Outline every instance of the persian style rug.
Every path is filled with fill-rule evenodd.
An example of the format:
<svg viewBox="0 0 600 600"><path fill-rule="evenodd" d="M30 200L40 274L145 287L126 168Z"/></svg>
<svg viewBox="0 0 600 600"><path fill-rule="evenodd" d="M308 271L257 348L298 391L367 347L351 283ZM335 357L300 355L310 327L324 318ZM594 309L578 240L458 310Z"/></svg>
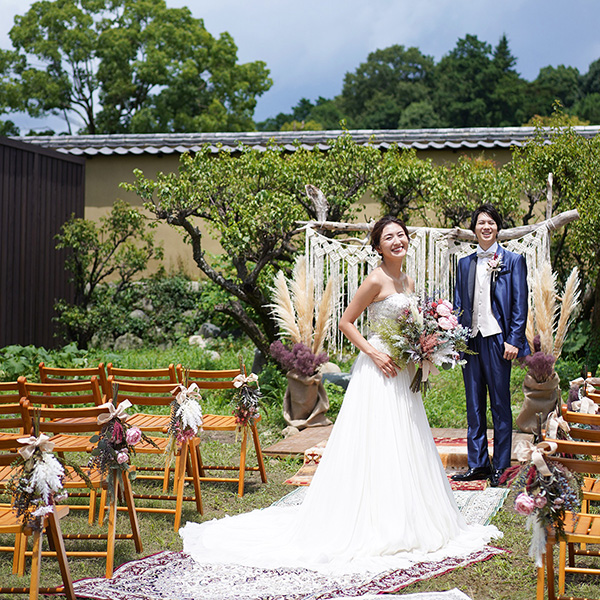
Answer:
<svg viewBox="0 0 600 600"><path fill-rule="evenodd" d="M393 593L419 581L442 575L452 570L489 559L506 551L486 545L482 550L461 558L450 558L435 562L421 562L406 569L389 571L367 576L357 574L337 576L326 575L305 569L282 568L273 570L231 565L198 564L189 556L181 552L166 551L138 560L127 563L118 568L111 579L98 578L81 580L73 583L78 597L94 600L315 600L354 598L369 599L378 594ZM461 512L469 523L487 523L502 505L509 490L489 488L481 492L458 491L454 493ZM417 594L403 597L418 600L470 600L457 589L442 593ZM281 505L293 505L302 503L307 487L299 487L274 504Z"/></svg>
<svg viewBox="0 0 600 600"><path fill-rule="evenodd" d="M489 546L464 558L452 558L433 563L418 563L407 569L385 572L369 578L359 575L328 576L304 569L282 569L271 570L230 565L201 565L182 552L165 551L155 555L127 563L118 568L111 579L98 578L81 580L73 583L77 597L98 600L311 600L341 599L348 596L353 598L395 592L418 581L444 574L454 569L489 559L505 551ZM449 600L457 600L464 597L453 595ZM427 598L437 598L430 594Z"/></svg>

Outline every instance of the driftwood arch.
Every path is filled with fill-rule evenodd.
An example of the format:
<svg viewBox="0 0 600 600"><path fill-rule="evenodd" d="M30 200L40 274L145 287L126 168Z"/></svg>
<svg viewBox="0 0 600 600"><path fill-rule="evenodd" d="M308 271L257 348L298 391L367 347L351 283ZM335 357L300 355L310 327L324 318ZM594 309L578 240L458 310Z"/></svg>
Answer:
<svg viewBox="0 0 600 600"><path fill-rule="evenodd" d="M355 224L332 222L324 220L298 223L306 232L306 256L309 273L314 278L316 301L320 300L327 279L333 278L332 324L329 334L329 351L333 354L341 352L343 340L341 333L337 329L337 323L343 311L366 275L379 264L379 256L369 247L368 236L374 223ZM405 265L407 273L414 279L417 293L452 298L457 260L473 252L477 243L475 236L470 230L459 228L449 228L409 227L411 242ZM552 233L580 217L575 209L546 219L536 224L501 230L498 239L506 249L525 255L527 263L530 286L534 275L541 264L550 258L550 238ZM350 237L336 239L324 236L321 231L334 231L340 233L365 233L365 238ZM321 193L318 189L307 185L307 193L312 198ZM321 197L318 216L326 216L326 205ZM365 314L357 325L362 331L366 325ZM551 207L551 177L549 177L549 204Z"/></svg>

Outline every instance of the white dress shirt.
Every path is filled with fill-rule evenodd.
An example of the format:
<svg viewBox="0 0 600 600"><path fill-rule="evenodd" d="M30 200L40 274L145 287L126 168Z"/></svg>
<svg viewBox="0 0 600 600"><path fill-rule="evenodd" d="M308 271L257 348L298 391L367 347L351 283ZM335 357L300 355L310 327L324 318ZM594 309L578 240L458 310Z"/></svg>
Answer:
<svg viewBox="0 0 600 600"><path fill-rule="evenodd" d="M474 337L479 333L484 337L499 334L502 330L492 311L491 300L491 273L488 268L488 262L498 250L498 244L497 242L485 251L478 245L477 250L478 255L477 259L476 276L473 303L472 328L472 337Z"/></svg>

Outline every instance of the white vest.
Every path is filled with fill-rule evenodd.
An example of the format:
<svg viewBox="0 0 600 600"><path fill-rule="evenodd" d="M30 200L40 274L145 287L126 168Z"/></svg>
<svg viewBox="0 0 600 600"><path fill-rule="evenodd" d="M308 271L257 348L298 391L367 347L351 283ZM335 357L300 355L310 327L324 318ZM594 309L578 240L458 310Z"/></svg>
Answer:
<svg viewBox="0 0 600 600"><path fill-rule="evenodd" d="M492 311L491 298L491 273L488 269L488 265L489 257L477 257L477 262L474 295L473 300L472 329L472 337L474 337L479 333L484 337L499 334L502 330ZM498 249L498 244L496 243L485 252L494 254ZM484 251L478 247L478 254Z"/></svg>

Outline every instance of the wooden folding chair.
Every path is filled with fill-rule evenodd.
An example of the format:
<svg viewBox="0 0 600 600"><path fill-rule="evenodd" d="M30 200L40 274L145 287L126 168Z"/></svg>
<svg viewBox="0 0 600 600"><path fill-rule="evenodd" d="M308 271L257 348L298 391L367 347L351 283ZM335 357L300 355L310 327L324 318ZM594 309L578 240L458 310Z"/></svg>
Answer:
<svg viewBox="0 0 600 600"><path fill-rule="evenodd" d="M565 594L566 578L566 573L594 574L600 575L600 568L579 567L575 566L575 556L579 555L588 556L600 556L600 551L587 549L588 544L600 544L600 514L591 514L582 512L577 514L567 511L564 521L564 536L558 539L552 527L548 532L545 557L548 594L548 600L556 600L554 576L553 544L559 543L558 600L572 599L573 597ZM574 473L591 474L600 475L600 443L585 441L557 440L546 438L546 441L556 442L557 446L556 454L551 457L565 466ZM544 570L542 566L538 570L537 593L537 600L544 600ZM585 549L576 549L575 544L585 545ZM588 460L581 458L591 456L594 460Z"/></svg>
<svg viewBox="0 0 600 600"><path fill-rule="evenodd" d="M199 440L195 438L191 440L185 440L176 453L176 461L174 471L173 494L168 493L170 469L157 467L138 467L138 479L163 480L162 494L135 493L133 498L166 501L173 501L177 504L174 509L168 508L138 507L138 512L164 513L175 515L174 530L179 531L183 502L195 502L197 511L203 513L199 474L199 467L196 450ZM174 388L174 383L147 383L120 381L113 401L117 404L128 399L134 407L169 407L174 399L172 392ZM160 422L151 425L147 421L141 431L161 433L165 435L150 437L157 447L142 441L136 447L136 453L145 454L165 454L168 442L168 420L165 424ZM194 492L193 496L184 496L184 483L191 480ZM160 471L163 475L145 475L144 471ZM108 376L111 388L115 382L113 376ZM128 418L128 423L135 424L133 418ZM188 466L189 476L185 475Z"/></svg>
<svg viewBox="0 0 600 600"><path fill-rule="evenodd" d="M148 384L163 384L169 382L176 386L178 382L175 367L172 363L167 368L139 369L129 369L114 367L112 363L108 363L107 368L108 375L114 383L129 383L134 382ZM160 414L137 413L130 416L128 421L131 425L139 428L143 431L166 431L169 425L170 415Z"/></svg>
<svg viewBox="0 0 600 600"><path fill-rule="evenodd" d="M54 511L44 517L41 529L35 531L22 523L21 519L17 517L11 506L0 506L0 534L14 534L17 540L25 539L29 536L33 535L33 542L30 583L29 587L0 587L0 594L29 594L29 599L37 599L39 594L64 593L69 600L76 600L68 562L59 521L68 513L68 506L56 506ZM42 548L42 537L44 530L49 539L50 546L54 549L53 555L57 558L63 582L62 586L40 588L40 583ZM15 460L15 452L20 444L13 439L0 439L0 468L9 467ZM12 572L18 572L14 568Z"/></svg>
<svg viewBox="0 0 600 600"><path fill-rule="evenodd" d="M12 382L0 382L0 439L7 437L12 438L19 437L23 434L21 417L19 407L19 403L21 395L19 391L19 385L17 381Z"/></svg>
<svg viewBox="0 0 600 600"><path fill-rule="evenodd" d="M202 460L199 445L197 449L201 481L222 482L233 482L238 484L238 496L242 497L244 493L244 481L246 471L259 471L263 483L267 482L265 466L256 425L260 419L260 414L257 419L253 420L249 425L253 440L258 464L257 468L246 465L247 442L247 427L242 427L242 436L239 465L234 466L228 465L205 465ZM189 384L195 383L202 390L234 389L233 380L240 373L240 369L224 370L207 370L189 369L187 373ZM207 431L235 431L239 428L233 415L225 415L203 414L203 421L202 430ZM220 477L207 475L207 471L237 471L238 477ZM184 383L185 371L180 363L177 367L178 380Z"/></svg>
<svg viewBox="0 0 600 600"><path fill-rule="evenodd" d="M103 363L99 363L97 367L63 368L47 367L42 361L39 365L40 382L45 383L75 383L83 380L90 379L95 376L98 380L103 395L108 399L111 397L105 367Z"/></svg>
<svg viewBox="0 0 600 600"><path fill-rule="evenodd" d="M87 407L51 408L35 406L26 397L20 401L26 430L33 428L35 420L39 418L39 432L48 435L55 444L55 452L60 448L69 452L91 452L96 445L88 439L91 435L100 433L101 427L98 423L98 415L110 413L107 405ZM107 540L107 547L105 551L67 551L67 556L92 557L106 557L105 577L110 578L113 572L115 544L116 540L134 540L136 552L140 553L143 548L129 475L124 472L122 480L122 492L131 527L131 534L116 534L116 522L120 482L115 477L114 492L109 504L107 533L97 534L80 533L63 535L63 539L78 540ZM67 468L67 476L62 484L67 490L87 488L90 484L95 495L99 489L104 493L108 486L98 469L89 469L86 464L82 466L90 481L84 480L72 467ZM72 443L71 439L80 438L79 445ZM67 413L70 418L64 418Z"/></svg>

